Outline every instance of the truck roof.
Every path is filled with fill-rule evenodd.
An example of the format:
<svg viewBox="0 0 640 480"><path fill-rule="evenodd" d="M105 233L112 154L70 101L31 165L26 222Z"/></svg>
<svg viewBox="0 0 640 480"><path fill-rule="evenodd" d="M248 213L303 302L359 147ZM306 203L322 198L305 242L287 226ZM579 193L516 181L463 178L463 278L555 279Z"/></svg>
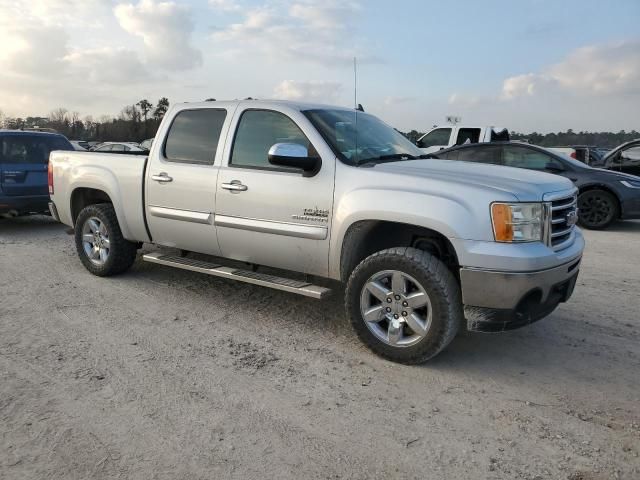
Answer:
<svg viewBox="0 0 640 480"><path fill-rule="evenodd" d="M267 108L275 106L283 106L300 111L318 109L323 109L342 110L353 111L354 107L348 107L331 105L315 103L285 100L271 99L263 100L234 100L216 101L190 102L174 103L171 107L182 107L186 106L200 108L213 107L218 106L231 107L239 105L249 105L258 108Z"/></svg>
<svg viewBox="0 0 640 480"><path fill-rule="evenodd" d="M42 131L34 130L26 130L4 129L0 129L0 135L10 135L14 136L25 135L32 136L37 135L52 136L65 137L59 133Z"/></svg>

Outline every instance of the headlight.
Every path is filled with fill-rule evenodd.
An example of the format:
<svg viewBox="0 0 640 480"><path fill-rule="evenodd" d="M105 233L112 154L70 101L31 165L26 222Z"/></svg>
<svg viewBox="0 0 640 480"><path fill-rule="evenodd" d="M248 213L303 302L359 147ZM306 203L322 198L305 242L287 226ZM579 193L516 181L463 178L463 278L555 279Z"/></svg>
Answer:
<svg viewBox="0 0 640 480"><path fill-rule="evenodd" d="M503 203L493 203L491 206L492 220L495 240L498 242L526 242L541 241L543 237L543 204L539 203L515 203L511 204Z"/></svg>
<svg viewBox="0 0 640 480"><path fill-rule="evenodd" d="M622 180L621 183L625 186L629 188L635 188L640 189L640 180Z"/></svg>

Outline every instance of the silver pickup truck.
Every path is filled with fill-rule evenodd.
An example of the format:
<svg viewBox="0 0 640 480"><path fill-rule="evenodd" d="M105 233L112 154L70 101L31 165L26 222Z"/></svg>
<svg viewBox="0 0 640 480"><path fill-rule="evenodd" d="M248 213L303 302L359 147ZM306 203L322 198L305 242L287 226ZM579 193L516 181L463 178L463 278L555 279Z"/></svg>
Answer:
<svg viewBox="0 0 640 480"><path fill-rule="evenodd" d="M585 241L576 225L576 191L569 180L553 175L505 167L424 158L423 152L375 116L353 109L287 102L244 101L174 104L163 120L148 156L53 151L48 166L52 216L74 228L78 255L86 268L95 275L107 276L124 272L132 265L143 242L172 247L143 255L144 261L268 287L321 299L331 291L313 281L319 277L337 282L315 281L333 287L345 284L345 311L360 339L377 354L404 364L426 361L444 349L460 329L493 332L520 327L544 317L573 294ZM245 262L247 269L228 265L227 259ZM263 265L277 269L278 275L264 273Z"/></svg>

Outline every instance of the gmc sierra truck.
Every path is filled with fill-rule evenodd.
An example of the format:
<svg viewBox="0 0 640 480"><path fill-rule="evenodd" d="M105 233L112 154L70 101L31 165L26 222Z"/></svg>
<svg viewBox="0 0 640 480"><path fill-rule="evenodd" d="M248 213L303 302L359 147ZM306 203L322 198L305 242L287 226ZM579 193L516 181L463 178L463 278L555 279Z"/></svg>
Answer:
<svg viewBox="0 0 640 480"><path fill-rule="evenodd" d="M460 329L493 332L520 327L544 317L573 294L585 242L576 222L576 190L569 180L555 175L506 167L432 159L376 116L352 109L287 102L250 100L175 104L163 119L148 156L54 151L48 165L52 215L75 230L75 242L82 264L94 275L108 276L124 272L132 265L143 242L179 249L158 249L141 256L144 261L323 299L333 288L345 283L345 311L360 339L374 352L395 362L412 363L427 361L445 348ZM229 259L244 262L246 269L229 265ZM275 268L279 275L259 271L264 266ZM318 276L338 282L317 281Z"/></svg>

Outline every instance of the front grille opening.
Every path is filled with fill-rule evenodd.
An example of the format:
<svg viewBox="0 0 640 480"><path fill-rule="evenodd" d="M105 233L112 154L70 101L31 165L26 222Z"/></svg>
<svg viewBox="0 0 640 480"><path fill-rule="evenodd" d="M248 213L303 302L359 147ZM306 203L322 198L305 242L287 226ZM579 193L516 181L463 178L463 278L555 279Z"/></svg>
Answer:
<svg viewBox="0 0 640 480"><path fill-rule="evenodd" d="M573 232L575 228L575 224L568 221L577 215L577 195L572 195L552 201L551 206L551 211L550 244L555 250L559 250L568 246L573 236Z"/></svg>

